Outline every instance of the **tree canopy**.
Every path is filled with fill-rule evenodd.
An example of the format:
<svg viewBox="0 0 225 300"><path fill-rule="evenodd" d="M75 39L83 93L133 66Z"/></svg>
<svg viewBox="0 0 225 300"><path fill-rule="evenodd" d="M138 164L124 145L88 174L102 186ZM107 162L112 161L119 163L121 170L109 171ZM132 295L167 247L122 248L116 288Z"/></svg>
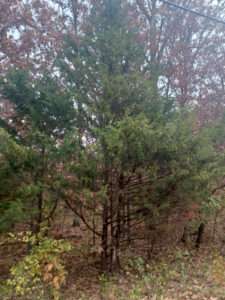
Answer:
<svg viewBox="0 0 225 300"><path fill-rule="evenodd" d="M212 70L205 62L211 59L212 53L208 50L215 41L214 30L210 23L206 29L205 24L181 13L175 14L156 1L137 1L103 0L93 1L86 7L75 0L64 5L59 0L52 6L62 8L57 16L57 10L50 14L49 6L43 1L32 1L27 8L28 19L18 19L18 28L31 26L31 34L42 28L48 32L46 38L57 44L42 61L36 62L31 55L38 57L39 50L33 45L27 48L32 63L19 68L17 64L8 64L1 77L0 91L3 101L8 100L12 108L11 113L7 118L1 116L0 141L0 231L7 231L22 222L35 233L39 233L44 223L50 228L60 210L66 207L84 224L93 236L93 242L100 245L102 267L112 270L120 265L120 254L124 244L128 245L136 239L140 223L144 226L148 251L151 251L151 228L156 228L163 218L169 218L172 210L188 207L195 204L199 210L208 205L217 187L223 187L224 169L224 103L222 98L217 107L220 90L214 99L212 87L206 91L206 85L211 85L219 73L214 73L209 83ZM59 36L55 35L62 25L62 18L68 28L64 28ZM211 114L210 105L219 110L219 114ZM39 27L34 28L27 21L35 21ZM208 117L202 119L202 114L207 107ZM0 38L5 38L5 31L0 32ZM207 79L200 78L206 70ZM208 101L212 96L215 102ZM55 24L54 31L50 21ZM36 15L33 7L37 9Z"/></svg>

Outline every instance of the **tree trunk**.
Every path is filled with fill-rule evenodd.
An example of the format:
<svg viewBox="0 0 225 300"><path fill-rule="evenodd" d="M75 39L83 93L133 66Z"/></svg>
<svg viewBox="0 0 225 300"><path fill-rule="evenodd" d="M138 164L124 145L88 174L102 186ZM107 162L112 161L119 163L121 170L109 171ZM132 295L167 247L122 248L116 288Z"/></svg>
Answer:
<svg viewBox="0 0 225 300"><path fill-rule="evenodd" d="M205 224L203 223L201 223L198 229L197 236L195 244L195 246L198 250L199 249L202 242L203 237L205 229Z"/></svg>
<svg viewBox="0 0 225 300"><path fill-rule="evenodd" d="M103 270L107 269L108 259L108 205L107 200L104 204L103 210L102 221L103 222L102 227L102 236L101 240L102 247L101 260L102 268Z"/></svg>

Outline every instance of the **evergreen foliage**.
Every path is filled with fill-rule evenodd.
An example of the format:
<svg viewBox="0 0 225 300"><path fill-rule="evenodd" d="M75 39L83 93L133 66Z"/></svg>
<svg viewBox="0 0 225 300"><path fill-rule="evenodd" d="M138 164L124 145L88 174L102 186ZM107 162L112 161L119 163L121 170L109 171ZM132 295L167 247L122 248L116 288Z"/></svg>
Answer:
<svg viewBox="0 0 225 300"><path fill-rule="evenodd" d="M40 232L41 224L52 219L60 200L64 202L100 241L102 264L110 270L120 265L120 249L124 240L128 245L133 238L133 229L137 222L143 221L149 233L150 226L156 226L162 216L168 216L172 208L197 203L199 207L209 201L213 190L222 177L224 170L224 155L219 149L222 143L221 136L225 136L223 126L210 124L206 127L199 129L195 111L191 107L181 108L175 100L165 97L157 90L151 72L145 71L146 55L137 37L137 30L130 20L126 9L128 5L127 1L103 0L93 2L90 14L85 23L86 31L79 39L65 37L65 48L56 61L57 72L50 74L43 73L35 78L25 71L12 70L1 82L1 94L13 103L14 113L11 120L2 120L6 127L0 131L0 178L1 182L0 197L0 225L2 230L11 225L26 219L35 233Z"/></svg>

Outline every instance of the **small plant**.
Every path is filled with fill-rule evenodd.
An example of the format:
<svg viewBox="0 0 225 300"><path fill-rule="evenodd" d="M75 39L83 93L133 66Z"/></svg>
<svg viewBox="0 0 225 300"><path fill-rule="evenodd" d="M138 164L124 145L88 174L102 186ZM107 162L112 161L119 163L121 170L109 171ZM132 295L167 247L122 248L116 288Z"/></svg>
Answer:
<svg viewBox="0 0 225 300"><path fill-rule="evenodd" d="M142 257L137 257L133 259L130 259L129 262L129 266L134 272L139 274L141 277L145 271L145 263Z"/></svg>
<svg viewBox="0 0 225 300"><path fill-rule="evenodd" d="M211 271L211 276L215 281L215 282L219 284L223 284L225 280L225 261L224 257L220 255L216 255L214 258Z"/></svg>
<svg viewBox="0 0 225 300"><path fill-rule="evenodd" d="M138 300L142 298L143 294L143 290L141 285L140 284L136 284L133 288L129 293L129 295L128 299L134 300Z"/></svg>
<svg viewBox="0 0 225 300"><path fill-rule="evenodd" d="M30 231L25 233L21 233L16 236L11 235L10 237L30 244L32 248L30 253L26 256L17 264L11 268L10 273L11 275L6 284L10 293L23 298L28 297L37 293L38 294L37 299L41 299L48 294L52 299L57 300L60 298L60 289L65 281L66 275L67 274L61 259L62 254L71 250L71 246L70 243L60 240L56 240L46 237L41 234L34 236Z"/></svg>
<svg viewBox="0 0 225 300"><path fill-rule="evenodd" d="M111 285L111 284L110 280L106 274L102 274L99 278L100 290L100 295L102 299L104 299L109 291L109 289Z"/></svg>

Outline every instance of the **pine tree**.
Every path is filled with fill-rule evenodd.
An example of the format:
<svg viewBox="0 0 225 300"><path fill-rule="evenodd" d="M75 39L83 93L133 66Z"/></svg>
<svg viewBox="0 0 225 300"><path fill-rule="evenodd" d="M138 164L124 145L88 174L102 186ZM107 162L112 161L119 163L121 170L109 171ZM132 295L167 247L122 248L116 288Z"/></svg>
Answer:
<svg viewBox="0 0 225 300"><path fill-rule="evenodd" d="M102 265L110 270L120 265L120 248L122 244L128 243L134 238L135 226L141 222L146 222L147 233L156 224L158 216L168 215L171 207L181 204L187 205L190 200L200 202L208 199L210 192L210 187L218 174L210 171L217 168L217 163L220 159L213 147L209 136L200 130L194 134L195 119L192 110L180 111L174 100L166 98L155 92L155 83L142 71L145 64L145 56L137 40L136 29L130 25L126 1L105 1L93 2L90 16L86 23L86 34L80 38L79 42L67 39L67 47L59 63L61 70L61 74L67 84L67 88L77 104L77 126L82 137L83 142L79 159L75 163L74 171L80 180L80 185L74 187L79 198L83 199L79 204L85 212L83 218L91 231L101 239ZM77 201L73 198L66 202L79 217L81 213L76 209ZM91 194L86 194L86 199L82 197L84 189L88 189ZM91 213L87 212L86 208L91 201ZM91 214L93 219L93 224L88 223ZM101 216L100 225L99 221L99 212Z"/></svg>
<svg viewBox="0 0 225 300"><path fill-rule="evenodd" d="M1 82L1 91L3 96L11 101L13 109L13 113L10 119L1 120L4 128L9 131L10 135L8 135L2 131L1 139L5 142L1 146L2 163L0 168L3 182L7 182L5 191L2 191L3 205L7 207L9 212L13 212L12 208L16 205L31 226L31 229L37 232L40 230L41 223L49 221L54 213L59 201L59 190L63 180L63 176L61 168L62 161L66 159L65 150L66 137L73 126L74 118L74 112L73 103L52 78L47 75L43 75L40 79L32 79L28 72L15 70L9 73L7 77ZM8 172L8 178L3 179ZM3 214L3 219L9 218ZM21 163L17 167L17 161ZM13 219L8 221L13 223ZM12 185L14 189L9 188Z"/></svg>
<svg viewBox="0 0 225 300"><path fill-rule="evenodd" d="M209 200L212 191L223 170L222 164L225 158L218 151L218 131L212 128L198 129L194 110L190 107L181 110L176 101L160 94L148 73L143 71L146 61L145 54L138 40L137 30L131 21L128 12L129 3L125 1L102 0L92 2L89 16L83 24L84 31L74 39L67 35L65 42L65 48L56 62L56 72L52 74L39 74L38 78L32 78L29 73L15 70L1 82L1 94L13 103L14 113L10 122L1 121L8 133L6 147L0 148L1 167L0 176L8 186L15 185L15 194L8 194L6 190L1 189L1 209L6 217L13 211L8 208L19 200L22 215L28 215L34 231L38 232L42 223L51 219L57 208L59 200L63 201L87 227L93 235L93 244L100 245L102 267L110 271L120 266L120 250L136 239L140 224L145 225L144 233L149 255L152 248L152 232L164 217L168 217L171 210L180 206L187 206L194 202L200 206ZM19 163L23 167L19 169L10 163L17 148L15 164ZM5 180L8 173L13 180ZM19 180L15 180L14 174L19 174Z"/></svg>

